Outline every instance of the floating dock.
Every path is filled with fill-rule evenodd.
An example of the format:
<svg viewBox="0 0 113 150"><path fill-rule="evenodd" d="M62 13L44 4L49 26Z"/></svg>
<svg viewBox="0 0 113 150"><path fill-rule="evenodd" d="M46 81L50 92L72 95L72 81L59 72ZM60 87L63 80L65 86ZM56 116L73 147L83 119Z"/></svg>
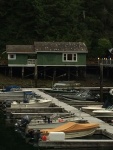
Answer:
<svg viewBox="0 0 113 150"><path fill-rule="evenodd" d="M51 148L76 148L80 147L83 148L87 148L91 147L89 148L96 147L94 148L109 147L113 147L113 126L112 126L96 117L81 111L78 109L65 103L61 101L60 101L54 97L50 96L51 95L46 94L38 89L37 88L33 88L33 91L38 94L39 94L44 98L51 99L53 103L58 106L63 108L68 112L73 113L80 118L82 118L86 120L90 123L98 123L100 127L99 129L103 132L101 133L105 135L110 139L101 139L103 140L97 139L90 140L88 139L76 139L60 141L40 141L39 144L40 147Z"/></svg>

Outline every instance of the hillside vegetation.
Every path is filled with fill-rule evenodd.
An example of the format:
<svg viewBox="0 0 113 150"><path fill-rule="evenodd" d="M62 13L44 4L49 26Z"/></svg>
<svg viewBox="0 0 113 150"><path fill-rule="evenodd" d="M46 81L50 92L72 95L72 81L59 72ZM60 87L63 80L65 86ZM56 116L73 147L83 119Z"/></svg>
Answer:
<svg viewBox="0 0 113 150"><path fill-rule="evenodd" d="M112 47L113 43L113 16L112 18L113 10L113 0L69 0L68 1L64 0L59 0L55 1L55 0L12 0L8 1L6 0L0 0L0 53L4 52L6 48L5 46L9 44L33 44L34 41L68 41L72 42L78 41L85 42L88 48L89 52L88 57L100 57L105 55L107 50ZM5 55L0 56L5 58Z"/></svg>

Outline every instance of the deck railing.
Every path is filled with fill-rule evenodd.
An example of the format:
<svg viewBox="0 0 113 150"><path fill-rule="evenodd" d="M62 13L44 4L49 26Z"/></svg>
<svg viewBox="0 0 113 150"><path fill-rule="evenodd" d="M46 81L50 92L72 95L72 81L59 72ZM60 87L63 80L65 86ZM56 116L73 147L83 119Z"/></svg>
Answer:
<svg viewBox="0 0 113 150"><path fill-rule="evenodd" d="M28 59L27 62L28 66L29 65L35 64L35 59Z"/></svg>
<svg viewBox="0 0 113 150"><path fill-rule="evenodd" d="M113 59L109 58L98 58L98 66L101 62L103 65L113 65Z"/></svg>

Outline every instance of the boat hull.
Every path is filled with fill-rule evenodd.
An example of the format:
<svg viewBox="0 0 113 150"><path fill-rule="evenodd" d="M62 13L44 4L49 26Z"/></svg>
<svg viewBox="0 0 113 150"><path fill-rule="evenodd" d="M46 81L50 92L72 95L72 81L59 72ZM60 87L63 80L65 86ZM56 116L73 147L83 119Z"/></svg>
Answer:
<svg viewBox="0 0 113 150"><path fill-rule="evenodd" d="M93 111L94 115L99 116L113 116L113 111L111 110L112 111L108 110L104 110L102 111Z"/></svg>
<svg viewBox="0 0 113 150"><path fill-rule="evenodd" d="M13 105L12 103L11 108L20 108L29 107L27 108L32 107L49 107L52 102L53 101L41 101L43 102L30 103L14 104Z"/></svg>
<svg viewBox="0 0 113 150"><path fill-rule="evenodd" d="M97 128L95 128L91 129L82 131L78 131L70 133L65 133L65 138L68 139L77 138L89 136L93 135Z"/></svg>

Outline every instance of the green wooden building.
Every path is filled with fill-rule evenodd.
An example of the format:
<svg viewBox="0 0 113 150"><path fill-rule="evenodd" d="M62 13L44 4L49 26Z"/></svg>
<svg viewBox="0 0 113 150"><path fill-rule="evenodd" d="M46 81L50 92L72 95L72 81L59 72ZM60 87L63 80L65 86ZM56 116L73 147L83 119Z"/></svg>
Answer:
<svg viewBox="0 0 113 150"><path fill-rule="evenodd" d="M62 76L64 75L68 77L68 80L71 76L72 73L74 77L79 76L79 72L83 72L80 74L84 75L85 74L86 62L86 56L88 52L86 45L82 42L34 42L34 44L32 45L6 45L6 51L8 55L8 65L10 69L10 74L12 75L13 68L18 67L22 69L22 77L24 77L25 72L26 68L36 68L32 71L40 77L42 74L43 78L46 78L48 76L54 77L53 76L53 74L56 78L58 76ZM35 73L34 71L35 69Z"/></svg>

